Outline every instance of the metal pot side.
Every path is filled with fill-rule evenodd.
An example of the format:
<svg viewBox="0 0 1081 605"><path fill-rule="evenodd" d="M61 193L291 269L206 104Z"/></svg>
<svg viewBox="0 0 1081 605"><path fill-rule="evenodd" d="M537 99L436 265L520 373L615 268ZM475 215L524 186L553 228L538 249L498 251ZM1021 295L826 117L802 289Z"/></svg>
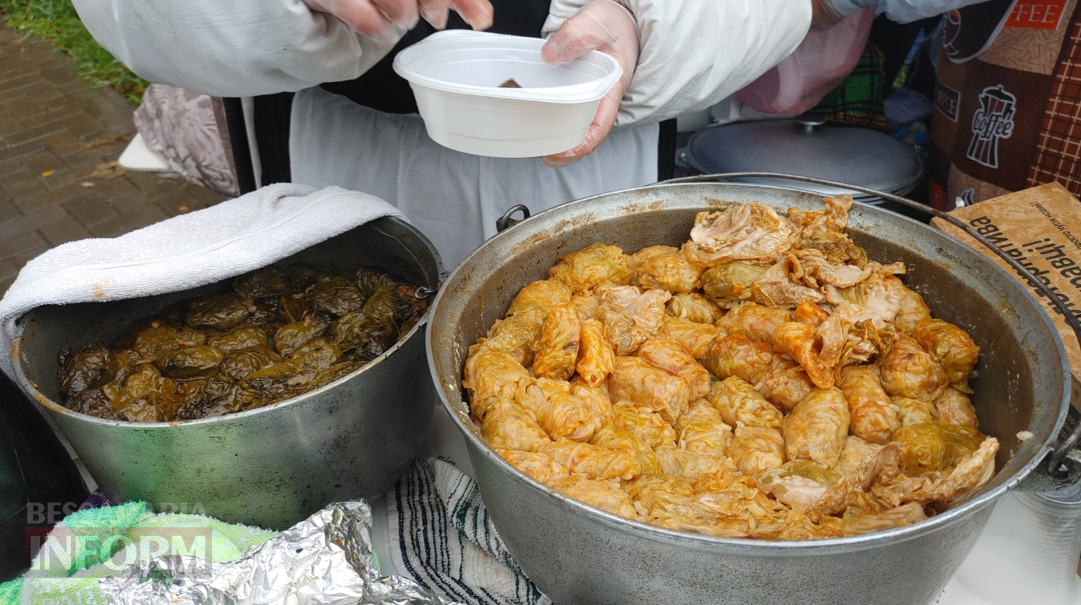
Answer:
<svg viewBox="0 0 1081 605"><path fill-rule="evenodd" d="M110 421L73 412L59 405L56 381L58 351L66 345L76 349L96 339L110 340L133 320L156 313L177 301L222 290L227 282L181 292L124 301L41 307L20 319L20 334L13 347L18 382L56 424L111 502L145 500L157 510L203 513L227 521L283 530L332 501L378 496L391 487L423 446L435 411L433 386L424 373L423 320L390 350L360 370L312 392L265 408L219 417L180 423L134 423ZM431 243L416 229L397 219L384 217L286 258L280 263L307 262L340 269L366 265L378 266L413 282L434 289L440 284L440 258Z"/></svg>
<svg viewBox="0 0 1081 605"><path fill-rule="evenodd" d="M1012 277L971 249L924 224L872 207L857 205L850 215L849 232L874 260L904 261L910 269L905 281L924 296L935 315L969 330L983 350L973 386L981 430L1001 440L996 477L970 500L929 520L907 527L856 537L803 542L772 542L719 538L665 530L617 517L553 492L514 469L487 446L469 417L459 381L468 346L502 315L514 294L529 282L543 278L559 256L599 241L617 245L629 252L654 244L678 245L685 240L697 212L755 200L778 208L821 209L821 197L787 189L741 184L703 183L654 186L593 197L549 210L493 238L462 263L448 279L434 305L428 335L429 363L440 397L466 438L480 490L500 534L525 572L556 603L877 603L927 603L941 591L975 542L990 513L993 500L1026 476L1044 458L1067 413L1068 374L1063 346L1045 313ZM1015 435L1025 429L1035 436L1023 442Z"/></svg>

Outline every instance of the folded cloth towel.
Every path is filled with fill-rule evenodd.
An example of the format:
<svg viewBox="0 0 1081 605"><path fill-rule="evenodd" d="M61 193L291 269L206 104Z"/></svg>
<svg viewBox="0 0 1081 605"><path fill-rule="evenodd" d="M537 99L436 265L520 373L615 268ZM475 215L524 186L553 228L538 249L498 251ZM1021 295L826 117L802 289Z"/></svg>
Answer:
<svg viewBox="0 0 1081 605"><path fill-rule="evenodd" d="M179 291L220 281L270 264L362 224L384 216L403 216L392 205L372 196L335 187L319 190L298 184L277 184L190 214L178 216L113 239L86 239L64 244L33 259L22 270L0 303L0 370L13 375L10 352L18 318L30 310L43 305L119 300Z"/></svg>
<svg viewBox="0 0 1081 605"><path fill-rule="evenodd" d="M551 601L528 579L506 549L488 515L474 481L450 463L436 459L419 459L387 495L387 511L392 561L398 571L447 599L469 605L551 605Z"/></svg>

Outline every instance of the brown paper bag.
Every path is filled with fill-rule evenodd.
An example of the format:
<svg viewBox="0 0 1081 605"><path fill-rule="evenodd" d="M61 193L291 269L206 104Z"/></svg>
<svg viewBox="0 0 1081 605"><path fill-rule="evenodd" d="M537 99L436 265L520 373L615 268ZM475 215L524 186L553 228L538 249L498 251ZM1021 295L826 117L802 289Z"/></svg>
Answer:
<svg viewBox="0 0 1081 605"><path fill-rule="evenodd" d="M1030 273L1049 287L1075 317L1081 318L1081 202L1057 182L1010 194L952 211L951 215L961 219L1028 269ZM931 222L934 226L964 242L992 260L1021 282L1038 301L1051 318L1061 337L1066 349L1072 374L1081 378L1081 348L1076 337L1057 307L1005 261L954 225L937 218Z"/></svg>

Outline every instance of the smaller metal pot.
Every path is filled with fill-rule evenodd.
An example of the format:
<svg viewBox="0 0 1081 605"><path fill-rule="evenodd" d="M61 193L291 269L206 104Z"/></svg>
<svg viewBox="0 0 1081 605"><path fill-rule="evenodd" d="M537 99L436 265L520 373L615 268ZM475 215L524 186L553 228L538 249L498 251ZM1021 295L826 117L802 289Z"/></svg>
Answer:
<svg viewBox="0 0 1081 605"><path fill-rule="evenodd" d="M827 124L820 118L806 114L793 119L786 119L734 122L707 127L692 135L686 148L679 151L679 159L694 170L705 174L739 172L776 172L841 182L903 196L915 189L923 178L926 169L922 158L910 147L880 132L867 128ZM754 177L732 180L738 182L788 187L825 196L853 193L846 189L789 180ZM855 194L856 202L878 205L883 203L882 198L869 194Z"/></svg>
<svg viewBox="0 0 1081 605"><path fill-rule="evenodd" d="M22 316L12 352L18 384L58 426L108 498L114 502L144 500L159 510L206 514L228 522L240 522L272 529L285 529L332 501L379 496L395 483L422 447L432 422L435 397L432 383L425 371L424 334L425 317L393 347L361 369L319 389L267 407L224 416L179 423L136 423L112 421L77 413L58 404L57 373L59 349L69 346L76 349L96 340L110 341L133 321L156 313L179 301L228 289L227 281L192 290L130 300L41 307ZM376 266L422 287L438 289L442 270L440 258L432 243L412 225L388 216L366 224L284 259L281 264L308 262L343 271L365 265Z"/></svg>

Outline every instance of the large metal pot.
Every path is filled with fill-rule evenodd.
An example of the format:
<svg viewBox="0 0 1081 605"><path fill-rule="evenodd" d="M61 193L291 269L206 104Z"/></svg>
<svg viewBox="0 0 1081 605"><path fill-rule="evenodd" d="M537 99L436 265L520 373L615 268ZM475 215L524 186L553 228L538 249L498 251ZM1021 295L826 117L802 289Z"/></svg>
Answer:
<svg viewBox="0 0 1081 605"><path fill-rule="evenodd" d="M821 209L820 196L786 189L744 184L703 183L659 185L593 197L548 210L494 237L463 262L448 279L433 308L428 337L429 364L443 403L465 436L474 472L490 515L513 556L539 588L560 605L576 603L873 604L927 603L943 589L975 542L998 497L1021 482L1044 459L1066 416L1069 396L1068 373L1063 347L1047 316L1015 280L984 257L955 240L920 223L871 206L857 205L850 214L849 233L876 260L905 262L910 271L905 281L924 296L936 315L969 330L983 350L974 387L981 429L1001 441L996 477L972 498L947 512L911 526L858 537L801 542L771 542L720 538L666 530L609 514L552 491L509 465L483 441L463 399L460 375L469 345L503 314L514 294L529 282L543 278L559 256L600 241L632 251L654 244L678 245L686 239L697 212L755 200L779 208ZM1026 429L1034 436L1021 442L1016 434Z"/></svg>
<svg viewBox="0 0 1081 605"><path fill-rule="evenodd" d="M111 340L133 320L153 314L178 301L229 288L224 282L178 293L114 302L41 307L23 316L12 352L19 384L55 422L111 501L145 500L157 509L204 513L222 520L284 530L331 501L376 496L386 491L406 469L426 439L434 411L434 392L424 368L423 320L386 353L354 373L314 391L272 406L225 416L180 423L134 423L111 421L77 413L58 405L57 379L58 353L65 346L77 348L95 340ZM376 220L286 258L280 263L307 262L341 270L371 264L432 290L438 287L441 270L439 255L429 240L406 222L390 217Z"/></svg>

